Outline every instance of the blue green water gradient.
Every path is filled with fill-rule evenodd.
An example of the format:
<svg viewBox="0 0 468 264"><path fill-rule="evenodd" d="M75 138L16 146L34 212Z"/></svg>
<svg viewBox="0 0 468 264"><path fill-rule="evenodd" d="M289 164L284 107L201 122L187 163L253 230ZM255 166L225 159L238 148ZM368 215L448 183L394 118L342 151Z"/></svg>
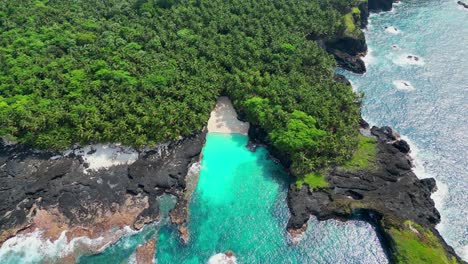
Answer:
<svg viewBox="0 0 468 264"><path fill-rule="evenodd" d="M154 229L158 229L157 255L157 263L206 263L212 255L230 250L236 254L238 263L386 263L387 260L376 236L374 228L365 222L359 221L340 222L334 221L319 222L313 218L309 223L309 227L302 239L297 245L290 243L286 229L289 212L286 203L286 197L289 179L282 167L271 160L265 148L259 147L253 152L247 148L248 139L245 135L209 133L203 152L199 182L190 202L190 216L188 224L191 240L185 245L181 243L176 227L165 222ZM126 256L116 254L115 249L124 251L122 247L111 247L102 254L82 259L81 263L125 263L132 254L127 251ZM141 234L123 238L120 244L132 249L143 242L142 236L148 236L148 231Z"/></svg>
<svg viewBox="0 0 468 264"><path fill-rule="evenodd" d="M190 242L186 245L181 245L174 228L169 226L160 230L157 251L158 263L205 263L214 254L231 250L236 254L239 263L356 263L385 261L385 257L381 249L372 227L364 222L342 223L331 221L325 223L311 222L307 236L297 245L292 245L288 239L286 228L289 212L286 205L286 196L289 178L281 166L271 161L265 148L259 147L254 152L247 149L248 137L238 134L225 134L209 133L203 152L202 167L198 184L190 205L190 217L188 226L190 231Z"/></svg>

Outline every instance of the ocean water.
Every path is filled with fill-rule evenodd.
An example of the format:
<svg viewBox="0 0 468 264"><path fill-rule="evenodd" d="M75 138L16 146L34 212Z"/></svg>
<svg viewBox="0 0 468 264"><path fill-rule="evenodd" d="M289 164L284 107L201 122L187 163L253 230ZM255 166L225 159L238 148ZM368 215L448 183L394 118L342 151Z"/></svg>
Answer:
<svg viewBox="0 0 468 264"><path fill-rule="evenodd" d="M335 221L320 222L312 220L303 240L296 245L292 244L286 232L286 228L289 212L285 201L289 179L282 167L272 161L268 156L267 150L259 146L254 153L246 147L249 138L239 134L227 134L209 133L203 152L202 166L199 182L191 201L189 222L190 242L186 245L181 245L175 227L169 225L160 229L156 256L159 263L206 263L211 256L229 250L234 252L239 263L378 263L386 262L385 256L381 248L372 226L362 221L353 221L346 223Z"/></svg>
<svg viewBox="0 0 468 264"><path fill-rule="evenodd" d="M409 139L417 165L416 172L419 178L434 177L437 181L439 191L432 196L442 217L442 221L437 227L445 239L464 259L468 260L468 78L468 10L462 8L453 0L411 0L403 0L392 11L371 15L370 24L365 33L370 52L365 59L368 71L362 76L343 72L352 82L355 89L365 93L363 112L363 117L373 125L388 125L398 131L405 139Z"/></svg>
<svg viewBox="0 0 468 264"><path fill-rule="evenodd" d="M442 216L442 223L437 227L444 237L464 259L468 260L468 213L466 208L468 184L468 114L468 11L461 8L453 1L427 0L423 1L407 0L395 6L394 11L371 15L369 28L365 32L370 50L369 55L365 58L368 70L366 74L360 75L343 72L353 83L354 88L365 93L363 115L373 125L390 125L409 140L417 163L416 172L419 177L435 177L438 183L439 190L433 197ZM164 197L162 201L162 215L160 223L145 227L141 232L128 234L98 255L81 257L78 263L133 263L135 248L151 238L158 237L156 256L157 263L206 263L211 256L231 249L236 255L239 263L388 263L372 226L362 221L339 222L334 220L319 222L313 218L309 221L308 229L298 244L291 243L285 229L289 215L285 200L289 179L281 167L268 158L267 150L260 147L254 153L246 148L248 137L236 134L221 134L209 133L204 148L200 180L191 200L189 226L191 240L187 245L181 244L175 227L168 223L167 212L175 204L172 197ZM19 238L16 244L8 248L4 245L0 250L0 263L37 263L53 260L54 256L72 246L59 243L43 243L35 236L23 239Z"/></svg>
<svg viewBox="0 0 468 264"><path fill-rule="evenodd" d="M300 242L296 244L292 243L286 231L286 225L290 214L285 201L290 179L282 167L271 160L265 148L259 146L254 152L247 149L248 137L240 134L229 134L209 133L203 152L199 182L190 202L190 218L188 224L191 239L187 245L182 244L175 226L168 223L166 217L156 226L147 227L140 233L125 237L99 255L82 257L79 263L131 263L134 259L133 253L137 246L154 237L156 232L158 237L156 258L158 263L207 263L211 256L231 250L235 253L238 263L388 263L377 237L374 228L366 222L356 220L343 222L333 220L320 222L315 219L310 219L308 228Z"/></svg>

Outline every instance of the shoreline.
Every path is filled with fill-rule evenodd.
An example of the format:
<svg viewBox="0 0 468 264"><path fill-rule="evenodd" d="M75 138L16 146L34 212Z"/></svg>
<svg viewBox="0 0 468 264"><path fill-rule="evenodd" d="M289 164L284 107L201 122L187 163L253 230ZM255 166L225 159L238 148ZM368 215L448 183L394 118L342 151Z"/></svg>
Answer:
<svg viewBox="0 0 468 264"><path fill-rule="evenodd" d="M224 133L226 134L237 133L245 135L248 135L249 128L250 126L248 122L243 122L239 120L236 111L233 106L231 101L227 96L223 96L218 98L217 102L214 108L210 114L207 127L209 133Z"/></svg>

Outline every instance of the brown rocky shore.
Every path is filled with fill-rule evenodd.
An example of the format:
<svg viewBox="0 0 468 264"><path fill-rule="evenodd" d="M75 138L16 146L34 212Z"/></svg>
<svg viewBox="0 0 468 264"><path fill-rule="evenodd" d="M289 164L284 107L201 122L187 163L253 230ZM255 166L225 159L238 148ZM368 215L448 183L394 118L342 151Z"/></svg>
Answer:
<svg viewBox="0 0 468 264"><path fill-rule="evenodd" d="M184 139L140 152L136 161L131 164L123 164L97 170L86 170L87 165L82 156L71 152L67 156L59 153L37 152L19 144L11 144L5 141L0 142L0 216L0 246L8 239L17 235L40 231L42 239L55 241L65 232L68 243L75 238L85 237L93 240L93 245L82 245L80 252L96 253L104 246L114 242L124 235L126 226L138 231L145 225L157 221L159 216L159 206L157 198L164 193L173 194L185 201L184 191L186 187L186 177L192 164L199 161L199 156L205 141L206 131ZM63 256L70 259L74 256Z"/></svg>

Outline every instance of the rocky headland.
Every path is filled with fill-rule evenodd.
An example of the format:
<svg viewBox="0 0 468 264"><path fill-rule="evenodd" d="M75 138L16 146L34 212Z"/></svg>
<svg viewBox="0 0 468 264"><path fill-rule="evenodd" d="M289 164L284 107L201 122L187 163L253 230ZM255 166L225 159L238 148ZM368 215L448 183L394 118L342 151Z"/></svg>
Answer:
<svg viewBox="0 0 468 264"><path fill-rule="evenodd" d="M339 67L357 73L361 74L366 71L366 67L362 57L366 55L367 51L367 46L365 37L361 29L365 29L368 24L368 17L371 12L375 12L388 11L392 9L393 3L400 2L393 0L370 0L366 1L360 1L356 7L341 11L346 14L343 18L344 24L340 34L332 36L309 36L309 38L318 41L319 45L335 57L336 60Z"/></svg>
<svg viewBox="0 0 468 264"><path fill-rule="evenodd" d="M376 138L377 155L371 162L369 167L361 169L354 169L335 167L325 176L329 187L312 189L305 185L300 188L293 184L289 188L287 200L291 215L288 226L291 231L305 230L305 226L311 215L316 216L319 220L336 219L344 220L355 218L367 220L376 227L380 239L391 262L405 263L409 260L405 251L403 238L420 242L422 246L430 248L440 254L444 254L431 263L452 263L452 261L462 262L451 247L447 245L435 227L440 221L440 216L434 205L431 195L436 189L436 181L432 178L418 179L412 170L412 160L408 154L410 150L409 145L403 140L389 127L374 128L362 130L367 136Z"/></svg>
<svg viewBox="0 0 468 264"><path fill-rule="evenodd" d="M413 166L408 143L389 127L370 127L365 121L361 119L360 130L364 137L375 138L376 156L367 162L371 164L365 168L350 169L337 166L329 170L325 176L328 187L311 188L306 184L299 187L294 183L290 185L287 200L291 215L287 228L295 242L306 229L309 218L315 215L319 220L336 219L345 221L351 219L359 219L367 221L375 226L380 240L391 263L465 263L444 240L435 227L440 221L440 216L430 195L437 190L434 178L419 179L412 170ZM363 73L367 70L361 58L368 52L365 37L361 30L367 26L369 13L374 12L389 11L397 1L389 0L370 0L359 3L355 9L345 11L348 17L344 19L353 22L355 31L344 29L342 34L335 36L307 36L312 40L318 41L319 45L335 57L339 67L357 73ZM265 144L274 158L287 168L292 164L289 158L268 144L267 135L259 126L252 125L249 130L249 135L254 144ZM351 85L344 76L336 74L335 80Z"/></svg>
<svg viewBox="0 0 468 264"><path fill-rule="evenodd" d="M157 198L164 193L169 193L177 196L179 201L174 211L186 212L186 177L192 164L197 163L205 140L206 131L201 133L173 142L139 152L137 160L130 164L122 164L97 170L87 170L88 165L82 155L72 151L67 154L35 151L19 144L12 144L4 140L0 145L0 198L0 246L8 239L19 234L23 235L34 232L40 232L42 239L54 241L60 238L62 234L66 234L66 241L84 237L93 240L92 244L82 245L79 251L89 254L98 252L104 246L117 241L125 232L126 227L137 231L147 224L157 221L159 217L159 206ZM179 223L186 223L187 213L179 215Z"/></svg>

